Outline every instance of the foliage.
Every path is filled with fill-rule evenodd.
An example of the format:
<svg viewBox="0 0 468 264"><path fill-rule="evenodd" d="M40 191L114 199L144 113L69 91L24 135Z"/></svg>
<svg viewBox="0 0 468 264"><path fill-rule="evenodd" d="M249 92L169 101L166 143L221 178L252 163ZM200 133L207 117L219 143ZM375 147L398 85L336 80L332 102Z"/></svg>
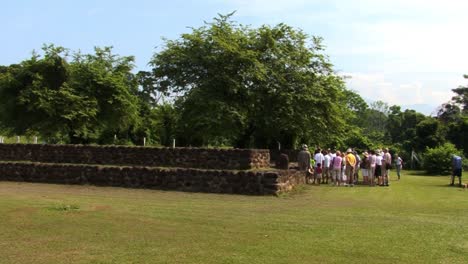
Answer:
<svg viewBox="0 0 468 264"><path fill-rule="evenodd" d="M468 86L461 86L459 87L451 90L456 94L452 99L452 101L457 104L460 105L462 110L465 115L468 114ZM464 79L468 79L468 75L464 75Z"/></svg>
<svg viewBox="0 0 468 264"><path fill-rule="evenodd" d="M176 134L178 117L176 110L172 104L165 103L160 105L152 110L152 116L151 120L154 133L158 140L161 145L168 146L172 146L172 141L176 138Z"/></svg>
<svg viewBox="0 0 468 264"><path fill-rule="evenodd" d="M435 174L447 174L451 173L451 165L452 155L462 155L461 151L457 150L453 144L449 143L444 144L433 148L427 148L424 155L424 168L428 173Z"/></svg>
<svg viewBox="0 0 468 264"><path fill-rule="evenodd" d="M393 144L400 144L405 153L409 153L413 150L424 150L424 146L424 141L420 140L418 141L417 128L418 124L428 118L422 114L417 112L413 110L406 110L402 112L400 106L392 106L388 117L387 128L387 136ZM423 148L419 149L417 143L420 142Z"/></svg>
<svg viewBox="0 0 468 264"><path fill-rule="evenodd" d="M109 131L116 132L126 130L130 127L138 125L138 119L135 93L137 89L137 85L131 72L133 65L133 57L122 57L112 54L111 48L95 48L95 54L87 54L75 53L70 61L66 49L49 45L43 47L44 54L43 59L35 53L31 58L20 63L4 67L0 73L0 124L12 134L22 135L27 134L38 134L52 142L60 141L70 143L90 143L97 140L103 131Z"/></svg>
<svg viewBox="0 0 468 264"><path fill-rule="evenodd" d="M387 123L388 117L388 104L382 101L377 101L371 103L369 107L361 108L361 111L357 112L359 113L358 119L359 118L356 122L362 129L364 136L367 137L370 142L379 143L383 143L386 139L385 135L385 131Z"/></svg>
<svg viewBox="0 0 468 264"><path fill-rule="evenodd" d="M468 153L468 107L468 87L461 86L457 88L452 90L456 94L451 101L447 103L442 105L439 109L437 116L438 120L443 124L443 128L447 138L449 140L458 148L463 150L466 156ZM464 75L465 78L468 78L468 75Z"/></svg>
<svg viewBox="0 0 468 264"><path fill-rule="evenodd" d="M429 148L433 148L442 144L446 141L445 140L441 126L437 119L433 118L427 118L417 124L416 129L416 133L417 137L415 141L416 145L416 150L423 150L427 147Z"/></svg>
<svg viewBox="0 0 468 264"><path fill-rule="evenodd" d="M458 122L451 122L447 127L447 138L459 149L463 150L466 156L468 152L468 115L463 115Z"/></svg>
<svg viewBox="0 0 468 264"><path fill-rule="evenodd" d="M165 48L154 56L152 61L154 80L157 80L158 90L164 92L181 93L175 103L180 114L179 125L181 136L189 145L206 145L213 141L225 141L239 147L263 147L276 146L278 140L285 147L295 147L298 141L313 142L330 142L338 140L343 133L345 122L343 118L346 111L336 102L344 102L344 84L341 78L334 75L331 64L323 53L322 39L313 36L308 47L308 35L282 23L274 27L264 26L255 29L232 22L231 15L221 15L212 22L198 28L193 29L191 34L183 34L179 40L167 40ZM334 130L333 134L320 135L315 131Z"/></svg>
<svg viewBox="0 0 468 264"><path fill-rule="evenodd" d="M347 149L345 148L351 147L359 152L361 152L372 149L376 149L377 148L376 143L369 140L369 138L364 135L360 129L356 128L353 129L348 131L346 139L343 143L342 145L337 145L338 149Z"/></svg>

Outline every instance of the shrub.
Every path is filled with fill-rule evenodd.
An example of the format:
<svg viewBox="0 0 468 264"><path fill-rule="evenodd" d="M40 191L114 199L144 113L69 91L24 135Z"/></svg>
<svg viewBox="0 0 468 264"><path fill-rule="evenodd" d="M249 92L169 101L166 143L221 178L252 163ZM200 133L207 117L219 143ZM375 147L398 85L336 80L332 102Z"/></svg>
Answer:
<svg viewBox="0 0 468 264"><path fill-rule="evenodd" d="M424 155L424 168L428 173L435 174L451 174L452 155L454 154L462 156L462 151L458 150L453 144L449 143L445 143L445 144L438 147L432 148L426 148L426 151Z"/></svg>

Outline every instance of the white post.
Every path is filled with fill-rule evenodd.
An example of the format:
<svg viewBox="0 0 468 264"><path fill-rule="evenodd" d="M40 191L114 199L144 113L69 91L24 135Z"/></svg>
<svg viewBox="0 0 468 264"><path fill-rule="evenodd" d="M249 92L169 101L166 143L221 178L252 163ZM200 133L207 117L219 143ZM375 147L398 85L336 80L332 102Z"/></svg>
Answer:
<svg viewBox="0 0 468 264"><path fill-rule="evenodd" d="M175 139L174 137L172 144L172 148L175 148L176 142L175 143Z"/></svg>
<svg viewBox="0 0 468 264"><path fill-rule="evenodd" d="M278 140L278 150L281 150L281 144Z"/></svg>
<svg viewBox="0 0 468 264"><path fill-rule="evenodd" d="M20 136L17 136L16 139L16 143L20 143L21 139Z"/></svg>
<svg viewBox="0 0 468 264"><path fill-rule="evenodd" d="M34 144L37 144L38 142L38 137L36 136L34 136Z"/></svg>
<svg viewBox="0 0 468 264"><path fill-rule="evenodd" d="M116 144L117 140L117 136L118 135L114 134L114 144Z"/></svg>
<svg viewBox="0 0 468 264"><path fill-rule="evenodd" d="M0 143L2 143L3 145L4 139L3 141L3 136L0 136Z"/></svg>
<svg viewBox="0 0 468 264"><path fill-rule="evenodd" d="M414 152L412 149L411 156L411 169L414 169Z"/></svg>
<svg viewBox="0 0 468 264"><path fill-rule="evenodd" d="M146 146L146 137L144 137L143 140L143 146Z"/></svg>

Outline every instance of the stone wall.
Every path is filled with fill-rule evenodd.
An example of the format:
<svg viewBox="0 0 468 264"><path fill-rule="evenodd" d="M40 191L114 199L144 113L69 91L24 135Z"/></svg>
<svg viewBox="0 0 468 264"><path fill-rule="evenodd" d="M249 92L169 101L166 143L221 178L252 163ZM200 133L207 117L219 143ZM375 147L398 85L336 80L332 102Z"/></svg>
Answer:
<svg viewBox="0 0 468 264"><path fill-rule="evenodd" d="M137 188L146 188L201 192L264 195L262 194L277 194L290 191L295 185L305 183L305 173L293 170L249 171L243 170L239 171L227 170L210 170L183 168L164 168L133 166L112 166L69 164L59 164L24 162L0 162L0 181L11 181L66 184L90 184L100 186L115 186Z"/></svg>
<svg viewBox="0 0 468 264"><path fill-rule="evenodd" d="M284 149L280 151L278 150L270 150L270 157L271 161L276 161L281 154L285 154L288 155L289 161L292 162L297 162L297 157L300 150L288 149ZM313 150L312 153L310 154L313 154Z"/></svg>
<svg viewBox="0 0 468 264"><path fill-rule="evenodd" d="M196 148L161 148L149 147L105 146L75 145L52 145L30 144L0 144L0 160L7 161L25 161L55 163L94 164L151 166L166 167L201 168L212 169L241 170L259 168L268 168L270 165L270 155L269 150L237 149L218 149Z"/></svg>

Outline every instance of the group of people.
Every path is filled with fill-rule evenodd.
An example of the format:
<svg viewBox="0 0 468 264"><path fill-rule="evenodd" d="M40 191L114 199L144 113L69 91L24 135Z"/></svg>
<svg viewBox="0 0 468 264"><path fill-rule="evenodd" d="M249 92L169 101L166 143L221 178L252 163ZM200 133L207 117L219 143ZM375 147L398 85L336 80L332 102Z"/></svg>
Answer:
<svg viewBox="0 0 468 264"><path fill-rule="evenodd" d="M363 178L361 183L371 186L389 186L389 172L392 165L392 157L387 147L382 150L372 150L361 153L362 157L354 150L348 148L346 152L331 150L326 150L316 149L313 155L309 152L307 145L303 145L301 150L298 155L298 165L300 170L306 172L306 182L313 184L333 184L336 186L353 186L359 183L359 172L361 171ZM399 181L403 164L403 160L396 153L394 158L397 175Z"/></svg>

